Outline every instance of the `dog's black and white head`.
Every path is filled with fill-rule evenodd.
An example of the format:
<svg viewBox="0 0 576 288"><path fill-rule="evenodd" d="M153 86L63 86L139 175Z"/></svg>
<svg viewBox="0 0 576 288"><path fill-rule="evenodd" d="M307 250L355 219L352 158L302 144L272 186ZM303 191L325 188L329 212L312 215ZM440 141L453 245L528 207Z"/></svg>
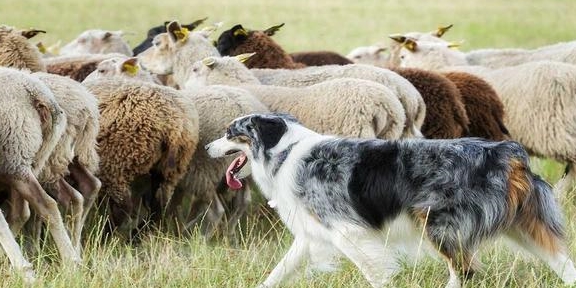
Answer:
<svg viewBox="0 0 576 288"><path fill-rule="evenodd" d="M233 189L237 189L241 188L241 184L239 180L248 176L249 174L243 167L250 161L256 161L264 163L274 154L274 148L278 146L282 139L292 130L296 130L300 127L304 129L293 116L287 114L271 113L264 114L252 114L235 119L228 127L225 136L210 143L205 147L211 157L217 158L238 153L241 154L229 165L226 175L228 185Z"/></svg>

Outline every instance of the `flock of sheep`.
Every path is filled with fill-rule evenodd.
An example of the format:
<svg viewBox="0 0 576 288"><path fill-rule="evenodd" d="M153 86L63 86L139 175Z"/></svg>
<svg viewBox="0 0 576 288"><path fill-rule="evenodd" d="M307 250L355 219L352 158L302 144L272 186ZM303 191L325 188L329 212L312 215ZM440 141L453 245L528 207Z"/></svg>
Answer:
<svg viewBox="0 0 576 288"><path fill-rule="evenodd" d="M87 30L57 52L30 41L41 30L22 30L6 26L0 27L0 95L3 103L0 107L0 176L4 209L0 216L0 242L14 267L30 281L34 279L33 267L23 256L14 238L31 216L29 204L46 224L64 262L81 263L83 225L96 200L106 204L110 229L130 231L143 223L137 208L142 203L154 224L173 219L185 230L199 224L204 236L211 237L216 230L234 231L234 226L244 214L251 200L251 182L247 181L232 191L226 186L225 173L229 159L211 159L203 149L204 145L221 136L230 120L255 112L278 111L292 113L306 126L321 133L353 137L396 139L416 137L439 138L480 137L495 140L513 139L525 146L533 155L548 157L567 163L566 174L556 186L560 193L568 191L576 181L576 43L567 42L532 50L516 49L484 49L464 53L454 49L454 44L441 38L450 26L426 33L395 34L389 47L368 46L355 49L346 57L326 50L288 54L271 38L283 24L263 30L250 30L236 24L213 41L209 39L218 26L197 29L205 19L186 25L174 21L152 28L144 42L132 51L118 31ZM64 223L60 210L70 214L70 223Z"/></svg>

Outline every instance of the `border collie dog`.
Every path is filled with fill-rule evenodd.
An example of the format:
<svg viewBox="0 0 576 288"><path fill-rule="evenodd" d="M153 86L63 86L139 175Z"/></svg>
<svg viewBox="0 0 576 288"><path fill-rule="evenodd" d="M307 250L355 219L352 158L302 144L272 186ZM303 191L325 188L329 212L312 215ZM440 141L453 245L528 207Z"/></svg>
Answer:
<svg viewBox="0 0 576 288"><path fill-rule="evenodd" d="M474 255L484 241L502 235L508 238L542 260L568 285L576 282L576 269L567 254L563 231L562 214L549 185L529 169L527 152L517 143L511 141L493 142L472 138L448 140L434 140L416 139L396 141L340 138L318 134L304 127L292 116L284 114L253 114L233 120L223 137L205 146L212 158L238 153L227 172L227 182L232 187L240 186L238 178L244 165L250 163L252 177L295 238L289 250L260 287L274 287L295 271L306 260L328 250L336 252L350 259L359 269L373 287L382 287L399 269L397 254L406 243L419 243L422 235L425 244L446 261L449 271L448 287L461 287L460 276L470 276L476 266Z"/></svg>

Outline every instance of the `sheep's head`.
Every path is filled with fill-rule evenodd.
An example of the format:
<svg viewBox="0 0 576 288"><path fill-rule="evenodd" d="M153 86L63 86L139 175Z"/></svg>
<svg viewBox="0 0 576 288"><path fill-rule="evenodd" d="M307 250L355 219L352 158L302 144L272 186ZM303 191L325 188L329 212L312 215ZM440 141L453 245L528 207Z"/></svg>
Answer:
<svg viewBox="0 0 576 288"><path fill-rule="evenodd" d="M42 56L37 47L27 40L41 33L45 33L45 31L33 29L25 30L19 30L12 27L4 26L0 26L0 66L10 67L20 69L27 69L33 72L41 71L45 71L45 67L42 60L41 61Z"/></svg>
<svg viewBox="0 0 576 288"><path fill-rule="evenodd" d="M96 70L86 77L85 81L96 79L104 77L121 77L133 79L138 79L146 81L150 81L152 78L148 72L140 70L140 66L136 57L115 57L103 61L98 64Z"/></svg>
<svg viewBox="0 0 576 288"><path fill-rule="evenodd" d="M372 46L368 46L358 47L352 50L346 57L355 63L364 64L369 64L373 65L382 66L386 64L388 60L388 55L384 54L387 48L379 46L374 45Z"/></svg>
<svg viewBox="0 0 576 288"><path fill-rule="evenodd" d="M248 53L231 57L227 56L223 57L207 57L200 61L194 63L191 68L191 73L185 85L185 89L192 89L208 85L215 85L219 84L234 85L246 83L245 75L252 75L246 66L242 63L247 60L256 53Z"/></svg>
<svg viewBox="0 0 576 288"><path fill-rule="evenodd" d="M61 48L61 54L67 55L76 54L95 54L118 53L123 54L128 56L132 56L132 50L123 38L124 32L122 31L110 31L93 29L85 31L72 41Z"/></svg>
<svg viewBox="0 0 576 288"><path fill-rule="evenodd" d="M417 41L408 37L402 45L399 53L400 67L412 67L433 70L441 69L447 66L462 65L466 65L466 61L464 56L462 53L451 48L457 47L460 44L450 43L441 43L435 42Z"/></svg>
<svg viewBox="0 0 576 288"><path fill-rule="evenodd" d="M395 67L400 64L399 53L403 43L409 38L418 41L422 41L440 43L446 43L446 41L440 38L453 26L451 23L450 25L437 27L437 29L429 32L410 32L402 34L395 34L389 35L389 38L393 40L390 45L390 54L388 66Z"/></svg>
<svg viewBox="0 0 576 288"><path fill-rule="evenodd" d="M218 38L216 47L221 55L230 55L232 50L240 45L245 42L249 35L249 31L244 28L239 23L230 29L223 32Z"/></svg>
<svg viewBox="0 0 576 288"><path fill-rule="evenodd" d="M133 55L137 55L143 52L152 46L152 41L155 36L167 32L167 27L171 21L165 21L163 25L156 26L149 29L147 33L147 37L138 45L133 49ZM191 31L195 29L204 22L208 18L204 18L195 21L189 24L181 25L181 26L189 31Z"/></svg>

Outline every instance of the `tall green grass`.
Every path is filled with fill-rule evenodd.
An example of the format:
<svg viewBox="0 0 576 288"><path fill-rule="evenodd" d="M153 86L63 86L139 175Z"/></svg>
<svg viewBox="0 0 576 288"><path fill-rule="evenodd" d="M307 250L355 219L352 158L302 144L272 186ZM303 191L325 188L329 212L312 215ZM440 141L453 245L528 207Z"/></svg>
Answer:
<svg viewBox="0 0 576 288"><path fill-rule="evenodd" d="M1 0L0 5L0 21L11 26L43 28L49 32L38 39L49 45L59 40L65 43L87 28L122 29L133 34L126 36L133 46L139 43L148 28L171 18L187 22L208 16L210 22L224 21L224 29L241 22L247 28L264 28L283 22L287 24L275 38L288 51L324 49L345 53L358 46L387 41L386 36L391 33L430 30L442 24L454 23L454 27L445 37L454 40L466 40L462 50L484 47L531 47L576 39L576 0L514 0L458 1L438 0L432 1L326 0L312 1L308 0L274 1L261 0L175 1L130 0L120 1L88 0ZM261 207L259 201L239 227L235 239L220 239L207 243L194 231L190 237L179 237L157 231L149 233L138 245L128 244L118 238L109 238L106 243L101 240L103 225L98 220L87 227L82 267L75 269L58 265L59 258L49 239L48 245L26 245L27 257L32 260L39 277L36 287L251 287L264 280L290 244L291 235L276 218ZM467 283L467 287L555 287L560 285L558 278L541 263L521 256L498 241L495 245L491 245L480 255L485 268ZM427 258L415 267L408 267L392 281L390 287L437 287L445 285L448 273L444 263ZM354 266L345 261L340 272L309 277L294 277L290 287L367 287L367 283ZM570 220L576 215L573 193L561 199L566 215L570 253L575 256L576 224ZM562 175L563 165L549 160L533 159L533 168L553 183ZM0 287L24 287L21 279L10 271L7 257L0 257Z"/></svg>

